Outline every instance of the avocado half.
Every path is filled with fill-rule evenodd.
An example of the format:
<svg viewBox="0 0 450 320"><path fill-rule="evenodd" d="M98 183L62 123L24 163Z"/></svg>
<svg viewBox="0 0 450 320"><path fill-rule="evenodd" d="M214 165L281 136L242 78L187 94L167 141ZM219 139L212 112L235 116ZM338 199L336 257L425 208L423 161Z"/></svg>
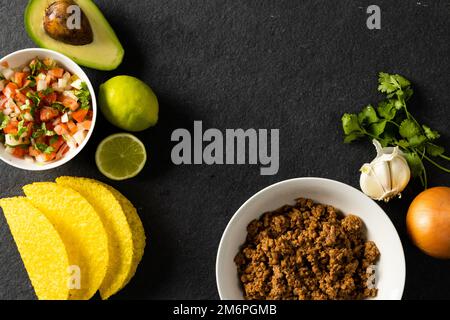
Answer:
<svg viewBox="0 0 450 320"><path fill-rule="evenodd" d="M76 62L81 65L95 69L108 71L116 69L121 64L124 54L124 50L114 31L100 10L92 0L72 0L80 8L89 22L93 38L90 43L81 45L73 45L66 42L56 40L47 33L44 27L44 20L46 16L46 11L56 0L30 0L25 11L25 28L29 36L38 46L57 51L71 58Z"/></svg>

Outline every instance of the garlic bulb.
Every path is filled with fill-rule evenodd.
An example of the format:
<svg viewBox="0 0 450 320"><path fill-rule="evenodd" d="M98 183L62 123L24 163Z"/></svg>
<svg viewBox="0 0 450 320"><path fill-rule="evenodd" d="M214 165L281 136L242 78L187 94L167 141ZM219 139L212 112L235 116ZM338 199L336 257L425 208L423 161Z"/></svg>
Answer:
<svg viewBox="0 0 450 320"><path fill-rule="evenodd" d="M401 198L401 193L405 188L409 182L411 174L409 166L401 151L400 151L398 147L393 148L393 147L382 148L381 144L376 140L372 140L377 152L377 157L370 163L364 164L360 170L361 171L360 184L362 191L371 198L379 201L383 200L387 202L388 201L397 195Z"/></svg>

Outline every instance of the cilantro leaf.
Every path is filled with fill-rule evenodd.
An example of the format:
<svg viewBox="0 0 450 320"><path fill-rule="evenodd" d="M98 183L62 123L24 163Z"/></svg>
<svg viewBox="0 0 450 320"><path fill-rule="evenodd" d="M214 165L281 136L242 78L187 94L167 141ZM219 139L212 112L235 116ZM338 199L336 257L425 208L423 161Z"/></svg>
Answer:
<svg viewBox="0 0 450 320"><path fill-rule="evenodd" d="M433 130L429 127L425 125L422 125L422 127L424 131L427 138L431 141L432 141L439 138L440 136L439 132Z"/></svg>
<svg viewBox="0 0 450 320"><path fill-rule="evenodd" d="M406 110L406 101L412 96L413 92L410 87L411 83L403 77L397 74L393 74L393 75L381 72L379 75L379 83L378 90L383 93L387 94L387 99L393 99L395 107L399 110L403 108Z"/></svg>
<svg viewBox="0 0 450 320"><path fill-rule="evenodd" d="M10 120L9 117L5 117L2 121L0 125L0 130L3 130L8 125Z"/></svg>
<svg viewBox="0 0 450 320"><path fill-rule="evenodd" d="M42 136L42 131L41 133L38 129L37 131L34 131L32 135L32 138L35 139L36 139Z"/></svg>
<svg viewBox="0 0 450 320"><path fill-rule="evenodd" d="M349 114L347 113L343 115L342 120L342 124L344 132L346 135L350 134L354 132L364 132L361 128L358 120L358 116L355 114Z"/></svg>
<svg viewBox="0 0 450 320"><path fill-rule="evenodd" d="M81 85L81 90L79 90L76 94L77 97L81 105L80 104L80 108L85 110L90 108L90 100L91 96L87 85L85 82L82 82Z"/></svg>
<svg viewBox="0 0 450 320"><path fill-rule="evenodd" d="M22 90L26 88L30 88L36 86L36 84L35 77L31 75L30 75L25 79L28 80L28 83L18 90Z"/></svg>
<svg viewBox="0 0 450 320"><path fill-rule="evenodd" d="M63 112L67 109L63 104L59 102L56 102L52 104L51 107L60 111Z"/></svg>
<svg viewBox="0 0 450 320"><path fill-rule="evenodd" d="M44 143L36 143L35 146L36 149L43 152L43 151L49 146Z"/></svg>
<svg viewBox="0 0 450 320"><path fill-rule="evenodd" d="M409 148L410 144L407 140L403 139L402 139L398 141L397 144L399 146L404 149Z"/></svg>
<svg viewBox="0 0 450 320"><path fill-rule="evenodd" d="M394 102L389 100L385 101L383 101L379 103L377 110L379 115L383 118L389 121L395 118L397 111L397 109Z"/></svg>
<svg viewBox="0 0 450 320"><path fill-rule="evenodd" d="M35 146L36 149L46 154L50 154L50 153L54 152L54 148L44 143L37 143Z"/></svg>
<svg viewBox="0 0 450 320"><path fill-rule="evenodd" d="M404 107L404 105L403 101L399 100L393 100L394 107L395 107L397 111L400 110Z"/></svg>
<svg viewBox="0 0 450 320"><path fill-rule="evenodd" d="M432 144L431 143L427 143L425 148L427 153L431 156L435 156L433 157L439 156L444 154L445 150L443 147Z"/></svg>
<svg viewBox="0 0 450 320"><path fill-rule="evenodd" d="M412 96L413 94L413 90L409 87L403 90L404 94L404 101L408 101Z"/></svg>
<svg viewBox="0 0 450 320"><path fill-rule="evenodd" d="M54 135L50 138L49 143L51 145L52 145L58 141L59 140L59 136L55 135Z"/></svg>
<svg viewBox="0 0 450 320"><path fill-rule="evenodd" d="M17 141L27 130L27 127L24 127L24 120L21 120L18 124L18 131L16 135L15 136Z"/></svg>
<svg viewBox="0 0 450 320"><path fill-rule="evenodd" d="M9 121L9 118L1 112L0 113L0 130L4 129L7 125Z"/></svg>
<svg viewBox="0 0 450 320"><path fill-rule="evenodd" d="M36 139L42 136L53 136L56 134L55 132L51 130L47 130L46 125L45 123L42 123L40 128L37 129L33 132L32 137L32 138Z"/></svg>
<svg viewBox="0 0 450 320"><path fill-rule="evenodd" d="M384 131L387 123L387 120L381 120L381 121L371 124L368 130L369 133L378 138Z"/></svg>
<svg viewBox="0 0 450 320"><path fill-rule="evenodd" d="M378 140L382 146L382 147L386 147L396 142L395 132L392 132L392 131L388 125L387 123L384 132L380 135L379 136Z"/></svg>
<svg viewBox="0 0 450 320"><path fill-rule="evenodd" d="M31 71L31 75L34 76L38 75L41 70L45 70L47 69L46 65L42 63L42 61L37 58L35 58L35 59L31 61L29 67Z"/></svg>
<svg viewBox="0 0 450 320"><path fill-rule="evenodd" d="M361 132L352 132L344 137L344 143L350 143L364 136L365 135Z"/></svg>
<svg viewBox="0 0 450 320"><path fill-rule="evenodd" d="M405 119L400 125L399 132L400 135L405 138L411 138L414 136L421 134L421 129L413 120L409 119Z"/></svg>
<svg viewBox="0 0 450 320"><path fill-rule="evenodd" d="M417 177L421 175L423 170L423 164L421 159L416 153L412 152L407 152L409 153L404 153L404 156L407 161L411 171L411 173L413 177Z"/></svg>
<svg viewBox="0 0 450 320"><path fill-rule="evenodd" d="M383 72L380 72L379 75L379 83L378 90L383 93L391 93L397 90L399 88L392 83L391 79L391 75L388 74Z"/></svg>
<svg viewBox="0 0 450 320"><path fill-rule="evenodd" d="M372 105L369 105L363 109L358 115L358 122L363 126L371 124L377 122L379 119L375 110Z"/></svg>
<svg viewBox="0 0 450 320"><path fill-rule="evenodd" d="M54 136L55 134L56 133L52 130L47 130L46 125L47 124L43 123L41 125L41 129L43 132L45 136Z"/></svg>
<svg viewBox="0 0 450 320"><path fill-rule="evenodd" d="M49 87L45 89L40 91L40 93L44 96L50 95L50 94L54 92L54 89Z"/></svg>
<svg viewBox="0 0 450 320"><path fill-rule="evenodd" d="M396 74L394 75L392 75L391 78L392 78L399 84L401 89L404 89L410 86L411 85L410 81L403 77L403 76Z"/></svg>
<svg viewBox="0 0 450 320"><path fill-rule="evenodd" d="M412 147L416 147L420 146L425 142L427 141L427 137L423 135L415 135L408 139L409 145Z"/></svg>
<svg viewBox="0 0 450 320"><path fill-rule="evenodd" d="M35 106L39 106L39 105L41 101L41 99L37 93L27 92L26 96L32 101Z"/></svg>
<svg viewBox="0 0 450 320"><path fill-rule="evenodd" d="M49 146L44 150L45 155L46 154L50 154L56 150L52 147L50 146Z"/></svg>
<svg viewBox="0 0 450 320"><path fill-rule="evenodd" d="M390 94L398 90L400 90L408 88L411 84L407 79L397 74L390 75L390 74L382 72L380 72L379 75L379 85L378 90L381 92Z"/></svg>

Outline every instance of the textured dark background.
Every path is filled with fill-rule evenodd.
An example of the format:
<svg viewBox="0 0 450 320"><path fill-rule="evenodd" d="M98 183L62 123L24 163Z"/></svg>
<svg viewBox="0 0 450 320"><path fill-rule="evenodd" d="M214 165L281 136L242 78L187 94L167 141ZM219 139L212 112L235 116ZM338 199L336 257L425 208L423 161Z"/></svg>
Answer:
<svg viewBox="0 0 450 320"><path fill-rule="evenodd" d="M413 110L422 121L443 133L442 143L450 148L449 114L450 90L450 1L373 1L327 0L293 1L147 0L97 0L98 4L116 31L126 51L124 63L114 72L86 70L96 87L114 75L127 74L139 77L152 86L159 98L161 106L160 122L156 127L137 135L146 143L150 158L145 170L136 179L112 184L97 171L94 161L95 148L103 137L118 131L101 117L92 140L78 157L63 167L43 173L30 173L0 164L0 197L21 195L21 186L28 182L52 180L61 175L77 175L95 178L110 183L127 195L138 208L148 235L148 246L136 277L115 299L218 299L214 275L216 250L222 233L229 219L242 203L257 191L275 182L293 177L314 176L335 179L357 187L359 178L358 170L362 163L375 157L373 147L366 142L349 145L342 144L340 117L344 111L358 111L363 105L381 98L376 92L376 76L379 71L397 72L412 80L415 86ZM170 135L175 128L183 127L191 129L194 120L202 120L205 128L280 128L280 172L275 176L259 176L259 166L173 166L170 160ZM450 299L450 262L432 259L419 252L411 243L405 233L405 216L408 204L421 187L411 185L402 199L383 206L397 228L405 248L407 275L404 299ZM0 299L26 299L35 297L2 214L0 220ZM0 56L34 45L25 33L22 16L27 0L4 1L0 2ZM376 3L382 8L382 29L374 32L366 28L366 6ZM431 185L449 185L450 176L429 168Z"/></svg>

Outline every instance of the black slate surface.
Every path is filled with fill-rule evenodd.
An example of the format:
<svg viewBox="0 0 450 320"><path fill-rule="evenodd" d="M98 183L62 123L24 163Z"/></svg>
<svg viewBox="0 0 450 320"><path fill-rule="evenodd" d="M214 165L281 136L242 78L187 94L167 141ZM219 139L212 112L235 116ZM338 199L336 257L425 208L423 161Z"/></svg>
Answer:
<svg viewBox="0 0 450 320"><path fill-rule="evenodd" d="M157 93L162 107L158 126L137 135L146 143L150 158L144 172L130 181L113 183L99 174L94 162L95 148L102 138L119 131L100 117L92 140L77 158L61 168L41 173L30 173L0 164L0 197L21 195L21 185L31 182L52 180L61 175L77 175L91 177L110 183L126 194L138 208L148 235L148 246L136 277L115 299L218 299L214 275L216 249L227 222L242 203L260 189L275 182L294 177L315 176L335 179L358 187L358 170L362 163L374 157L372 146L365 142L349 145L342 144L340 117L344 111L357 111L361 106L380 99L375 90L377 72L382 71L401 73L413 82L415 89L413 110L421 120L443 133L442 143L450 148L449 113L450 91L450 18L450 1L375 1L382 8L382 30L371 31L366 28L366 9L373 1L327 0L292 1L148 0L97 0L98 4L116 31L126 50L125 62L114 72L103 72L85 69L96 87L114 75L125 74L136 76L146 81ZM260 176L258 166L174 166L170 160L170 135L176 127L192 128L194 120L202 120L205 128L280 128L280 170L276 176ZM402 199L383 206L399 232L405 249L407 270L404 299L450 299L450 262L432 259L419 252L410 242L405 232L405 213L412 198L420 189L419 185L411 185ZM34 295L3 216L0 214L0 299L29 299ZM0 56L34 45L24 32L23 13L27 0L8 1L2 0L0 4ZM431 185L449 185L450 176L429 168Z"/></svg>

